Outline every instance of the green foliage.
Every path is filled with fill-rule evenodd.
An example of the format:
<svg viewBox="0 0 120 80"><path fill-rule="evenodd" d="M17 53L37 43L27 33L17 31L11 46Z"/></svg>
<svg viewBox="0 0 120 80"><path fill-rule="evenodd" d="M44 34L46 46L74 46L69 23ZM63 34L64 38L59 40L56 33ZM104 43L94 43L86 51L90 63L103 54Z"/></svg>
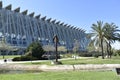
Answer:
<svg viewBox="0 0 120 80"><path fill-rule="evenodd" d="M117 50L114 55L115 56L120 56L120 50Z"/></svg>
<svg viewBox="0 0 120 80"><path fill-rule="evenodd" d="M94 53L92 56L96 58L98 58L100 54L98 53Z"/></svg>
<svg viewBox="0 0 120 80"><path fill-rule="evenodd" d="M96 24L92 24L92 27L91 27L93 31L93 33L92 33L94 38L93 39L91 42L94 42L94 45L97 47L101 47L101 52L102 50L101 54L102 52L102 59L104 59L103 46L104 35L103 37L104 33L103 25L104 27L104 25L102 21L97 21L97 23Z"/></svg>
<svg viewBox="0 0 120 80"><path fill-rule="evenodd" d="M114 23L105 23L105 24L101 21L97 21L97 24L92 24L92 27L91 27L93 31L91 34L93 35L93 40L92 38L91 43L94 43L95 47L99 47L97 48L101 47L102 58L104 59L104 50L108 51L107 52L107 55L111 57L112 53L112 49L111 44L115 42L115 40L119 40L120 38L119 34L120 36L119 32L120 30L118 29L118 25L117 27Z"/></svg>
<svg viewBox="0 0 120 80"><path fill-rule="evenodd" d="M28 61L32 60L43 59L42 56L45 52L39 42L34 42L30 44L26 50L26 52L25 56L24 56L13 58L13 61Z"/></svg>
<svg viewBox="0 0 120 80"><path fill-rule="evenodd" d="M27 51L26 56L32 56L36 58L41 59L43 54L45 53L45 52L39 42L34 42L32 43L28 46L28 47L26 51Z"/></svg>
<svg viewBox="0 0 120 80"><path fill-rule="evenodd" d="M78 56L85 57L92 57L92 54L87 52L82 52L78 54L80 55Z"/></svg>
<svg viewBox="0 0 120 80"><path fill-rule="evenodd" d="M16 57L11 60L13 61L21 61L21 57Z"/></svg>
<svg viewBox="0 0 120 80"><path fill-rule="evenodd" d="M97 58L102 55L101 54L101 53L96 51L92 51L90 52L83 52L79 53L79 56L84 57L93 57Z"/></svg>
<svg viewBox="0 0 120 80"><path fill-rule="evenodd" d="M22 56L20 57L16 57L11 60L16 61L28 61L33 60L37 60L37 58L30 56Z"/></svg>

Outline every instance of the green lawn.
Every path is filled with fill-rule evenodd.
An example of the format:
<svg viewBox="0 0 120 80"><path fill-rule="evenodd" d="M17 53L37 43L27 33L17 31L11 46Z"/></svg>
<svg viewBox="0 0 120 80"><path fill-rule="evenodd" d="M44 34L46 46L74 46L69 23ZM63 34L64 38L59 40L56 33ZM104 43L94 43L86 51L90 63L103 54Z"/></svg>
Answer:
<svg viewBox="0 0 120 80"><path fill-rule="evenodd" d="M119 64L120 62L120 57L113 57L112 59L108 59L94 58L81 58L76 60L74 59L62 60L60 61L64 64L63 65L69 64L67 65L71 65L84 64ZM32 65L35 64L36 65L40 65L44 64L51 65L51 61L49 60L45 62L32 62ZM24 63L27 64L31 64L30 62L28 63Z"/></svg>
<svg viewBox="0 0 120 80"><path fill-rule="evenodd" d="M63 60L62 63L65 64L69 64L73 65L78 64L119 64L120 63L120 59L118 58L114 59L116 58L109 59L105 59L97 58L92 58L88 59L81 59L73 60L75 59L71 60Z"/></svg>
<svg viewBox="0 0 120 80"><path fill-rule="evenodd" d="M120 76L117 75L115 70L111 71L60 71L54 72L56 71L50 72L36 72L30 73L32 72L28 73L14 73L0 74L0 80L120 80ZM79 64L119 64L120 62L120 57L113 57L112 59L108 59L94 58L81 58L76 60L74 59L62 60L61 62L64 64L62 65L66 64L70 64L72 65ZM32 62L32 64L31 63L30 61L30 63L26 63L27 65L30 64L29 65L35 65L33 64L37 65L35 64L39 65L46 64L50 65L50 60L49 60L45 62Z"/></svg>
<svg viewBox="0 0 120 80"><path fill-rule="evenodd" d="M5 59L17 57L22 56L20 55L5 55L4 58ZM4 56L0 55L0 59L3 59L3 57Z"/></svg>
<svg viewBox="0 0 120 80"><path fill-rule="evenodd" d="M28 73L14 74L0 74L0 80L120 80L120 76L117 75L115 71L64 71L62 72L47 72L33 73Z"/></svg>

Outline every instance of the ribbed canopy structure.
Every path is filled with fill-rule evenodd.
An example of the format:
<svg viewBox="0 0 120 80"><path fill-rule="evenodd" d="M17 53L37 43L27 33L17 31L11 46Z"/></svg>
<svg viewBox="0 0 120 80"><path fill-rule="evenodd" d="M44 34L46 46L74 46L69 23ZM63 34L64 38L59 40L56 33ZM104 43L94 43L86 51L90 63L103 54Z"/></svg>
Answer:
<svg viewBox="0 0 120 80"><path fill-rule="evenodd" d="M84 30L66 23L58 20L58 21L55 19L45 17L47 16L41 17L40 13L39 15L35 15L35 12L29 13L28 10L20 11L20 7L16 8L17 9L12 10L12 6L11 4L3 8L2 1L0 1L0 34L0 39L1 41L1 37L5 36L6 43L10 44L11 46L26 47L31 43L34 41L39 41L43 46L46 45L54 45L53 39L54 35L57 35L59 40L59 46L64 46L68 49L66 50L73 50L74 45L76 39L77 40L79 45L80 45L79 48L80 51L85 51L87 46L89 42L89 40L86 36L86 34Z"/></svg>

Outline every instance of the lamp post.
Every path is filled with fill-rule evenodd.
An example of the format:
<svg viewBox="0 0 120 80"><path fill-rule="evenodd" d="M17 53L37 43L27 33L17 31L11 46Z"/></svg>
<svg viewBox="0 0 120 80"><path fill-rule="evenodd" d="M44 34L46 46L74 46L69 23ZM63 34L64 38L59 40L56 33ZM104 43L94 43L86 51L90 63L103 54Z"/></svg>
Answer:
<svg viewBox="0 0 120 80"><path fill-rule="evenodd" d="M56 62L58 62L58 54L57 51L58 53L57 47L57 43L58 45L59 40L56 34L53 38L53 40L55 44L55 48L56 58Z"/></svg>

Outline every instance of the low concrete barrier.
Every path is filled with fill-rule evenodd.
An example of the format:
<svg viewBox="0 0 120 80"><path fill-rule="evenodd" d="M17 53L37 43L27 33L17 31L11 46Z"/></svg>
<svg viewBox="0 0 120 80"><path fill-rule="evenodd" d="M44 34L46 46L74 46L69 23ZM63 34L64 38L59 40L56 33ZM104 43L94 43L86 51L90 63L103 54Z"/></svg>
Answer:
<svg viewBox="0 0 120 80"><path fill-rule="evenodd" d="M112 70L116 68L120 68L120 64L93 64L79 65L56 65L52 66L46 65L30 65L16 64L4 64L0 65L0 70L30 70L45 71L60 71L75 70Z"/></svg>
<svg viewBox="0 0 120 80"><path fill-rule="evenodd" d="M84 65L74 65L74 69L77 70L112 70L112 69L120 67L120 64L88 64Z"/></svg>

